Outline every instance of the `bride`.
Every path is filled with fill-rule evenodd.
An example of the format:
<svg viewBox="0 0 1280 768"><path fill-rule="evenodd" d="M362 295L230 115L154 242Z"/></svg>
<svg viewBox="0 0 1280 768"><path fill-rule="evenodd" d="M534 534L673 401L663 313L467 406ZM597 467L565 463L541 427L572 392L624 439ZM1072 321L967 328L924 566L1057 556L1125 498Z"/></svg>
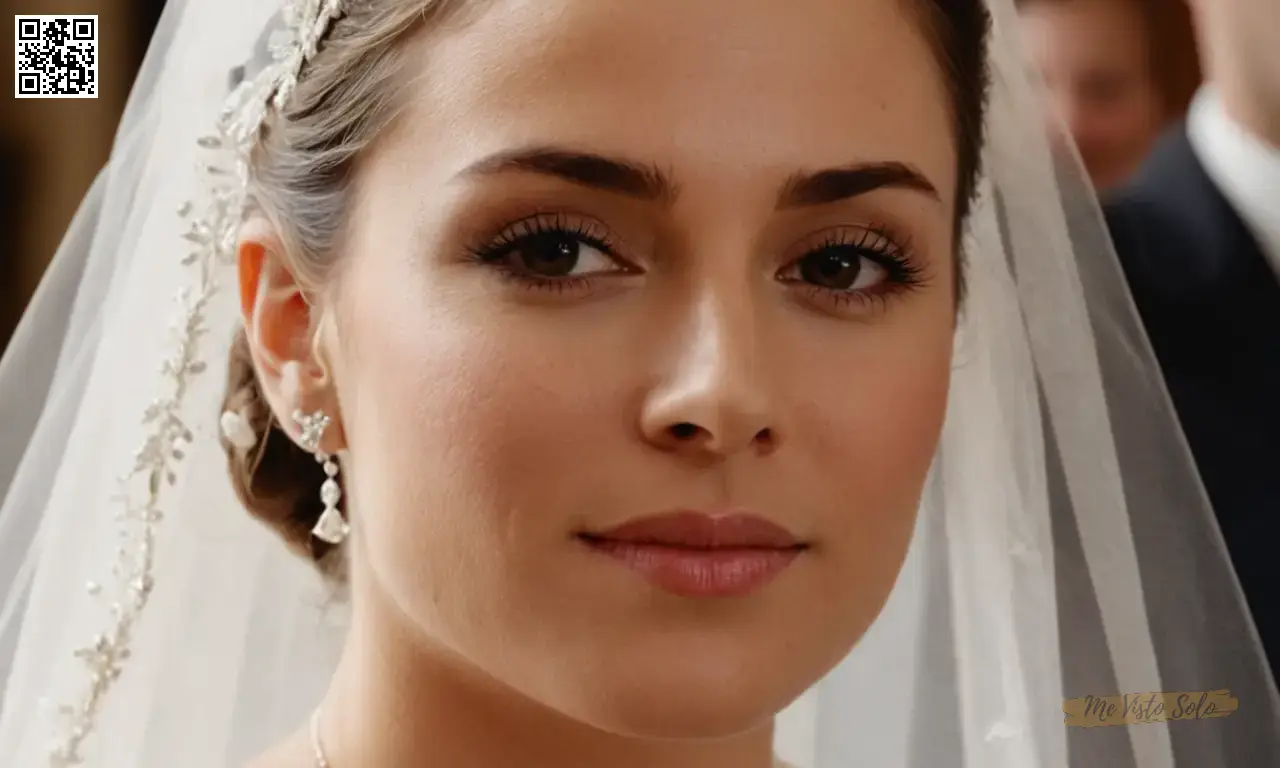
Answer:
<svg viewBox="0 0 1280 768"><path fill-rule="evenodd" d="M1279 708L1264 658L1077 161L1050 154L1004 1L303 0L280 10L258 0L170 1L106 167L73 225L0 370L6 417L1 519L0 766L347 768L452 767L764 768L778 757L801 767L1280 766ZM1092 698L1163 691L1217 704L1142 714L1125 698L1111 721Z"/></svg>

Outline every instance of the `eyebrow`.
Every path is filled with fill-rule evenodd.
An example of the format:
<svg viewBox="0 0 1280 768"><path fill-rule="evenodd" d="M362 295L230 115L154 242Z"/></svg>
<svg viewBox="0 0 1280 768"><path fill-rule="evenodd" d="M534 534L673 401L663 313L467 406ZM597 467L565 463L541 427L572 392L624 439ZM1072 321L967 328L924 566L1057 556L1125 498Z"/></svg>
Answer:
<svg viewBox="0 0 1280 768"><path fill-rule="evenodd" d="M882 188L893 188L919 192L940 203L941 198L935 186L921 173L905 163L888 161L885 162L857 163L806 174L796 174L786 183L779 195L778 208L793 208L823 205L857 197Z"/></svg>
<svg viewBox="0 0 1280 768"><path fill-rule="evenodd" d="M582 186L644 200L668 204L674 201L679 190L671 176L655 165L639 163L620 158L551 147L536 147L495 153L469 166L460 173L460 177L488 176L514 172L534 173L553 177ZM935 200L941 199L934 185L921 173L905 163L888 161L859 163L808 173L798 173L789 178L778 195L777 208L782 209L824 205L860 196L882 188L896 188L920 192Z"/></svg>
<svg viewBox="0 0 1280 768"><path fill-rule="evenodd" d="M650 201L669 203L677 196L677 188L670 176L658 167L595 154L548 147L538 147L497 153L468 166L459 176L485 176L513 172L525 172L551 176L582 186Z"/></svg>

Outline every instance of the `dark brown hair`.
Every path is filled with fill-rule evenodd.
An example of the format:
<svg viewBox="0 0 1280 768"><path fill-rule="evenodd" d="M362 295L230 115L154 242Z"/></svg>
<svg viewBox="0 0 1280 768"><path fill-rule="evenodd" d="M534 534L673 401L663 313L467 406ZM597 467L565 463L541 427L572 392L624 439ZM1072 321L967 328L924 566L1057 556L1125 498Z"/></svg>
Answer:
<svg viewBox="0 0 1280 768"><path fill-rule="evenodd" d="M277 224L288 262L305 289L320 290L340 250L340 238L357 159L363 150L393 121L402 103L403 42L417 30L464 5L464 0L348 0L346 15L334 23L322 47L304 71L295 93L281 114L269 118L252 159L251 203ZM243 328L232 345L224 410L240 413L259 438L251 449L239 449L224 439L230 474L240 500L253 515L277 531L295 551L321 562L331 550L309 534L321 512L320 487L326 478L316 461L279 430L257 380ZM957 243L972 200L979 171L988 83L987 49L990 20L983 0L904 0L923 25L946 79L951 100L959 179L955 202ZM962 270L957 270L957 293L962 292Z"/></svg>

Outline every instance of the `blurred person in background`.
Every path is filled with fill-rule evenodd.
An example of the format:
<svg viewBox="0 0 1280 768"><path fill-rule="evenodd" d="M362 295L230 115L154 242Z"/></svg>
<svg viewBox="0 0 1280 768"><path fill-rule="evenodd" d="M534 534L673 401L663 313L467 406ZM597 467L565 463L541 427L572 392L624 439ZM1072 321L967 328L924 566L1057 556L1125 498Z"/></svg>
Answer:
<svg viewBox="0 0 1280 768"><path fill-rule="evenodd" d="M1197 94L1186 121L1163 138L1130 185L1111 196L1105 211L1133 294L1157 356L1274 672L1280 668L1280 577L1276 554L1280 535L1280 341L1280 247L1280 4L1272 0L1191 0L1208 84Z"/></svg>
<svg viewBox="0 0 1280 768"><path fill-rule="evenodd" d="M1200 78L1188 10L1182 0L1018 0L1020 16L1031 59L1039 68L1049 90L1052 111L1049 121L1051 133L1060 137L1064 128L1077 145L1094 184L1103 191L1123 183L1141 163L1162 131L1183 115Z"/></svg>

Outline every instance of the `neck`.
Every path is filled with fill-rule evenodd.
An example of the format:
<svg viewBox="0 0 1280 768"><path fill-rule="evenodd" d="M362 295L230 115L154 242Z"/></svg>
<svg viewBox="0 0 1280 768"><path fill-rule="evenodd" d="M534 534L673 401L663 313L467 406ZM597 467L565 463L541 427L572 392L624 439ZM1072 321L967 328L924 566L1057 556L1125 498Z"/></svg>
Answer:
<svg viewBox="0 0 1280 768"><path fill-rule="evenodd" d="M381 768L407 768L425 765L442 768L487 768L518 765L524 768L561 768L572 765L607 765L613 768L769 768L772 760L772 724L738 736L714 740L667 740L622 736L596 729L521 695L449 651L437 647L372 585L353 585L353 628L332 686L321 711L321 736L331 768L377 765Z"/></svg>

